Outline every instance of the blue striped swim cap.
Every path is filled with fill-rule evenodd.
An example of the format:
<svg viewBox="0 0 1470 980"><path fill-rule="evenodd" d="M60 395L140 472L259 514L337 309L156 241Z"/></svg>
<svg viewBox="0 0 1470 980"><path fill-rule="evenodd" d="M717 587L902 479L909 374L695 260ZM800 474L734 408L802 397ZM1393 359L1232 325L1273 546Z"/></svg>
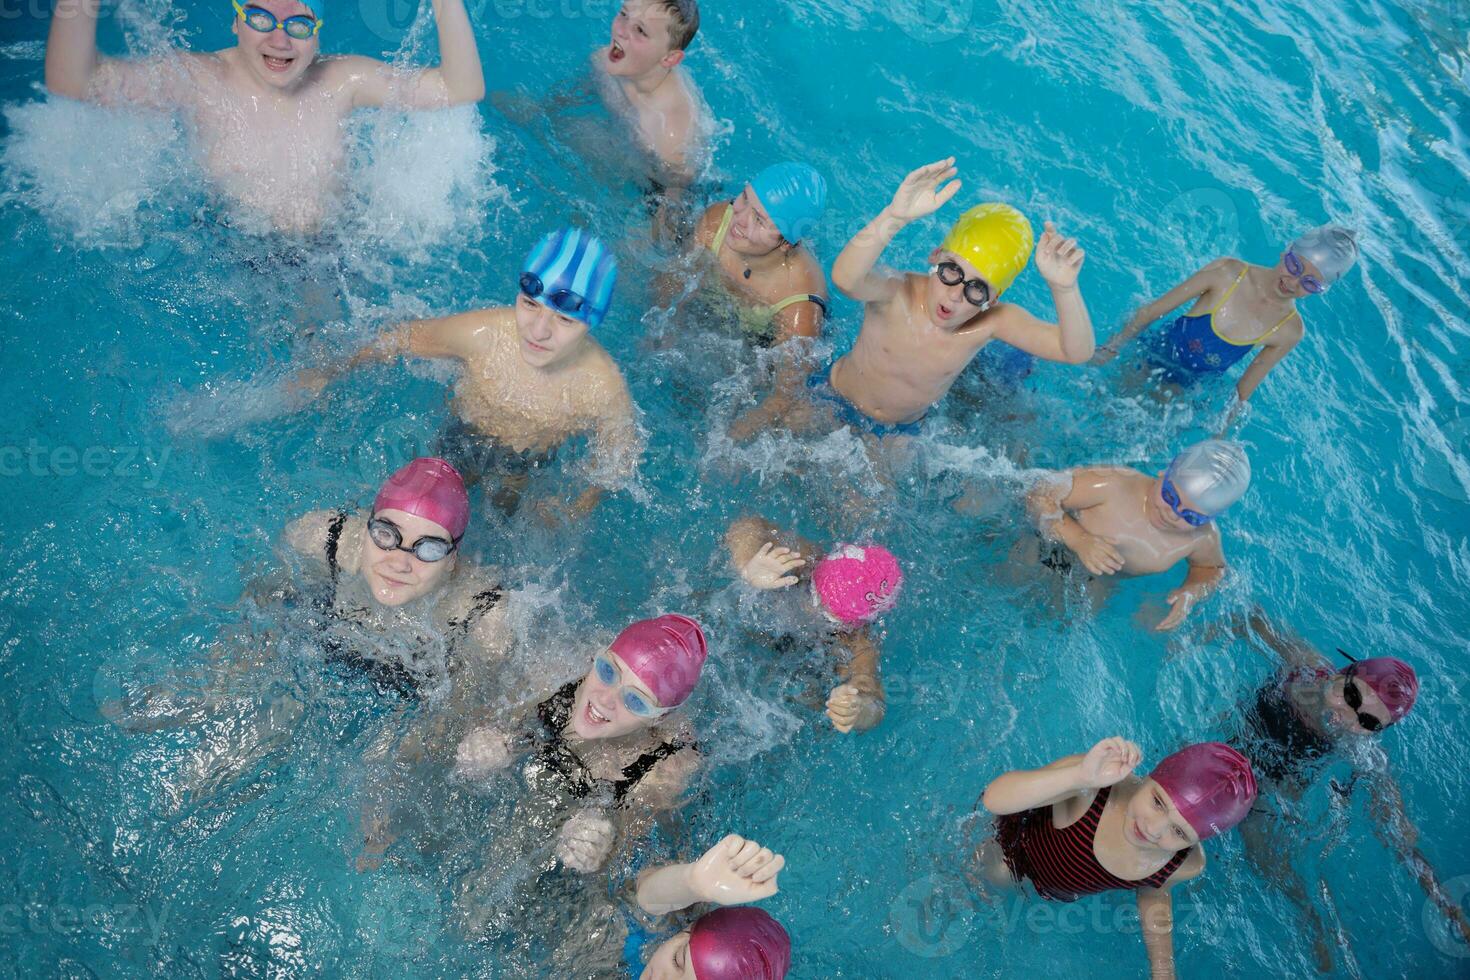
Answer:
<svg viewBox="0 0 1470 980"><path fill-rule="evenodd" d="M548 233L528 255L521 274L521 291L543 305L559 313L579 319L595 328L602 322L610 306L617 275L617 258L598 239L579 228L567 228Z"/></svg>

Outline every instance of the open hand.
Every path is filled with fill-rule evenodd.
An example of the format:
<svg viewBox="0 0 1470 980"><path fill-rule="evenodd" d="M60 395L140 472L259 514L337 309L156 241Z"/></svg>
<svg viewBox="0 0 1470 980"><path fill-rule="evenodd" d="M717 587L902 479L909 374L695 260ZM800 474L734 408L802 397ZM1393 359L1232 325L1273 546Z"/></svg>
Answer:
<svg viewBox="0 0 1470 980"><path fill-rule="evenodd" d="M1074 238L1067 238L1058 233L1053 222L1047 221L1044 226L1044 232L1036 247L1035 260L1037 270L1052 287L1069 287L1076 284L1086 254Z"/></svg>
<svg viewBox="0 0 1470 980"><path fill-rule="evenodd" d="M688 870L690 888L699 900L724 905L744 904L770 897L778 891L776 876L785 864L784 857L763 847L758 843L731 833L710 849Z"/></svg>
<svg viewBox="0 0 1470 980"><path fill-rule="evenodd" d="M561 828L557 847L557 858L565 866L581 873L593 873L601 867L611 852L615 835L613 824L606 816L595 811L585 810L573 815Z"/></svg>
<svg viewBox="0 0 1470 980"><path fill-rule="evenodd" d="M793 572L807 563L799 553L789 548L776 546L768 541L741 569L741 576L749 584L757 589L770 590L785 588L798 583L798 578Z"/></svg>
<svg viewBox="0 0 1470 980"><path fill-rule="evenodd" d="M912 221L933 213L953 198L963 184L958 180L945 184L956 176L955 157L950 157L919 168L908 174L896 192L888 208L891 215L904 221Z"/></svg>
<svg viewBox="0 0 1470 980"><path fill-rule="evenodd" d="M1080 765L1080 780L1085 788L1100 789L1114 785L1133 772L1141 760L1141 751L1136 744L1119 736L1115 736L1099 742L1089 750Z"/></svg>
<svg viewBox="0 0 1470 980"><path fill-rule="evenodd" d="M1186 588L1180 587L1170 592L1166 598L1172 609L1155 627L1155 631L1172 631L1181 625L1192 609L1197 600L1195 594Z"/></svg>
<svg viewBox="0 0 1470 980"><path fill-rule="evenodd" d="M1111 575L1121 571L1125 563L1117 547L1117 540L1083 531L1072 550L1092 574L1100 576Z"/></svg>

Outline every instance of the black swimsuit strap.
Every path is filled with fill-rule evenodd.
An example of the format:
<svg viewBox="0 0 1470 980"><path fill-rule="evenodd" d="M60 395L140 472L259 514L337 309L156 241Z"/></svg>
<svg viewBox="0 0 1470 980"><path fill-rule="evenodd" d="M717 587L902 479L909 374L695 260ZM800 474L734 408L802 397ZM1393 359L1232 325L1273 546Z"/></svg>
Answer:
<svg viewBox="0 0 1470 980"><path fill-rule="evenodd" d="M334 588L334 592L340 577L340 566L338 556L340 539L349 516L346 510L337 511L328 527L325 552L330 578Z"/></svg>
<svg viewBox="0 0 1470 980"><path fill-rule="evenodd" d="M622 770L623 778L613 783L614 798L617 804L622 804L626 795L661 761L677 753L690 744L679 740L662 742L653 749L642 754Z"/></svg>

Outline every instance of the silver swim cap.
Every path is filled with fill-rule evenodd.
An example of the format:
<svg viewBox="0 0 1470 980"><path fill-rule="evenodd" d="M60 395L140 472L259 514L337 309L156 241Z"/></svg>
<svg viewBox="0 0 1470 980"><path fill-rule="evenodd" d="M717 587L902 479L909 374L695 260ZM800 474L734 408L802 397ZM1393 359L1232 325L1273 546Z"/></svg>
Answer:
<svg viewBox="0 0 1470 980"><path fill-rule="evenodd" d="M1289 247L1297 256L1310 262L1318 269L1327 284L1331 284L1341 279L1357 261L1358 249L1355 232L1337 225L1325 225L1306 232L1293 241Z"/></svg>
<svg viewBox="0 0 1470 980"><path fill-rule="evenodd" d="M1188 447L1178 454L1169 466L1168 475L1179 493L1187 497L1194 507L1212 516L1218 516L1238 500L1248 488L1251 477L1250 463L1243 447L1237 443L1214 440L1205 440Z"/></svg>

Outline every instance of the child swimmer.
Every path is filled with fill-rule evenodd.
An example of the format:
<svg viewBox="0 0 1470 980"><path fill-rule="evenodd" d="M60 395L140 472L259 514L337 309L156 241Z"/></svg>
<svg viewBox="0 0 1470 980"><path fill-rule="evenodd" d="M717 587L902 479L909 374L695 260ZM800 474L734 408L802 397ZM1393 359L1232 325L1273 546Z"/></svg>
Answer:
<svg viewBox="0 0 1470 980"><path fill-rule="evenodd" d="M880 651L869 630L870 624L895 605L904 576L896 558L881 545L838 545L824 557L817 546L762 519L749 517L735 521L727 531L726 542L732 565L746 583L762 591L784 590L806 581L811 601L799 600L800 614L846 657L839 669L843 681L830 691L825 712L840 733L874 729L885 717L885 696L878 672Z"/></svg>
<svg viewBox="0 0 1470 980"><path fill-rule="evenodd" d="M1226 565L1216 519L1244 494L1252 477L1248 457L1238 444L1209 440L1187 447L1156 477L1124 467L1081 467L1039 481L1027 497L1027 508L1044 539L1067 548L1094 576L1161 574L1183 559L1190 569L1184 582L1167 595L1171 611L1154 628L1160 631L1176 630L1196 604L1210 594L1223 578ZM1066 572L1071 566L1069 558L1043 556L1042 563Z"/></svg>
<svg viewBox="0 0 1470 980"><path fill-rule="evenodd" d="M1299 299L1322 294L1346 275L1359 257L1354 232L1329 224L1303 233L1284 250L1276 267L1257 266L1234 258L1219 258L1135 313L1124 328L1099 349L1094 363L1107 363L1140 333L1166 313L1192 300L1191 310L1149 336L1144 360L1167 384L1188 385L1222 374L1257 350L1235 387L1238 401L1247 402L1268 374L1296 347L1305 335L1305 324L1295 305Z"/></svg>
<svg viewBox="0 0 1470 980"><path fill-rule="evenodd" d="M1029 881L1044 900L1067 902L1106 891L1134 890L1152 977L1174 977L1171 888L1199 877L1206 868L1201 842L1237 826L1249 812L1258 792L1249 760L1223 743L1193 744L1163 759L1144 780L1132 775L1143 755L1136 744L1115 736L1097 743L1086 754L1066 756L1038 770L1009 772L992 781L981 798L985 809L996 816L996 837L979 848L975 856L987 881L1000 886Z"/></svg>

